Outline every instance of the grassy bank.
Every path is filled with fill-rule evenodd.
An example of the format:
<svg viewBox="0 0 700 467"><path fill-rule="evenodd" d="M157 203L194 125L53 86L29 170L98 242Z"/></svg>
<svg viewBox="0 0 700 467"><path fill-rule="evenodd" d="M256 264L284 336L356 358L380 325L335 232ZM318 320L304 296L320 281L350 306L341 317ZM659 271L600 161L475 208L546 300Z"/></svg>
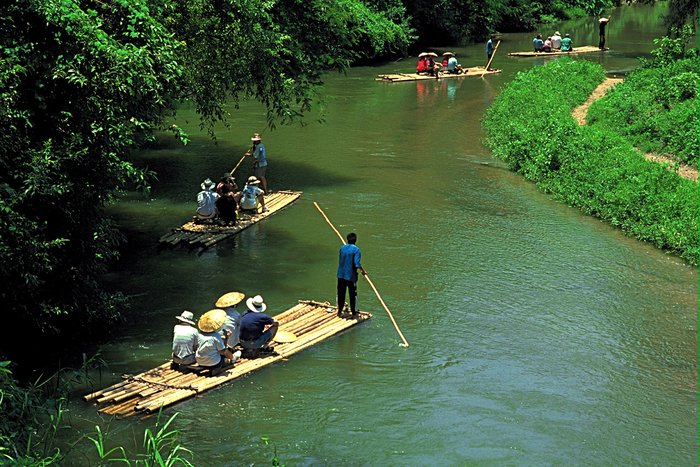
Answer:
<svg viewBox="0 0 700 467"><path fill-rule="evenodd" d="M495 156L505 161L511 169L521 174L557 199L617 226L630 235L678 255L690 264L698 265L698 187L694 182L684 179L660 165L646 160L636 151L628 140L605 125L579 127L571 115L572 109L585 101L594 88L604 79L604 70L598 64L563 58L519 74L501 93L488 110L483 122L487 135L486 143Z"/></svg>
<svg viewBox="0 0 700 467"><path fill-rule="evenodd" d="M666 37L654 41L659 46L653 53L653 59L645 62L645 66L629 74L624 82L614 88L604 97L593 104L588 113L588 124L600 124L627 138L634 145L641 150L670 156L674 161L694 166L698 163L698 69L698 49L688 49L685 44L692 38L692 31L689 27L677 32L678 36L672 39Z"/></svg>

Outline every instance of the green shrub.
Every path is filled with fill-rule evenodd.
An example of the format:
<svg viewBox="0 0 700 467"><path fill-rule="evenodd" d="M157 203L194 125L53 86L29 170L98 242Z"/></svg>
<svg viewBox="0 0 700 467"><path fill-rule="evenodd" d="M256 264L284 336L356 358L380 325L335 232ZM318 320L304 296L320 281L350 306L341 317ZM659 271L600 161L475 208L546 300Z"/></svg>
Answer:
<svg viewBox="0 0 700 467"><path fill-rule="evenodd" d="M626 105L624 114L617 114L604 107L600 112L609 112L615 123L579 127L571 115L572 108L584 101L604 76L603 68L596 64L562 59L520 74L503 91L488 110L483 122L487 135L486 143L497 157L507 162L511 169L520 173L559 200L619 227L630 235L677 254L691 264L698 264L698 207L697 184L679 176L662 165L648 161L633 147L632 143L614 129L630 119L630 114L641 113L655 105L663 107L663 102L651 99L652 93L644 94L645 100L626 94L625 88L615 87L619 101ZM679 105L673 109L674 118L691 118L694 109ZM551 93L551 83L567 83L563 92ZM643 70L637 79L648 82L647 76L653 74L655 70ZM677 88L681 95L687 88L682 77ZM657 133L659 127L644 127L645 134Z"/></svg>

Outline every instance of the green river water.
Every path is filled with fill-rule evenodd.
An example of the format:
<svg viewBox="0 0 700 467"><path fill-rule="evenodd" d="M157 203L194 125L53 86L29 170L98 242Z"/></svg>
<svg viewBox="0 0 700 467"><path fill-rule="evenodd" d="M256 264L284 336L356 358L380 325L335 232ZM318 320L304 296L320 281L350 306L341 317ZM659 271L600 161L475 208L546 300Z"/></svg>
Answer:
<svg viewBox="0 0 700 467"><path fill-rule="evenodd" d="M378 73L411 72L416 60L407 59L382 66L354 68L346 75L328 75L323 92L326 99L325 123L266 130L263 110L253 102L231 110L230 128L217 127L218 145L199 130L197 115L184 106L176 120L191 133L192 143L183 147L167 136L137 157L159 174L149 199L131 193L113 211L129 238L121 262L104 279L133 298L132 314L100 349L109 367L95 386L102 387L164 362L168 358L175 315L188 308L201 315L222 293L234 290L263 295L273 316L304 299L334 301L338 240L311 204L316 200L342 232L357 231L364 264L411 345L405 349L367 283L359 282L359 308L372 312L375 318L290 358L165 411L180 413L175 423L198 465L269 465L274 451L259 440L265 434L286 465L506 465L519 464L688 465L697 463L698 270L554 200L508 170L483 147L480 119L501 88L519 71L543 64L543 60L507 58L506 52L530 49L532 34L506 34L493 64L504 72L488 77L390 84L373 81ZM253 131L262 131L270 159L268 177L271 189L303 190L303 198L290 208L199 255L185 250L157 251L156 239L191 216L199 183L231 169L246 150ZM654 47L650 40L664 33L658 17L663 8L623 8L616 10L608 34L609 53L581 58L600 62L612 74L624 74ZM134 450L152 420L112 420L97 414L94 406L77 401L71 405L70 422L88 432L99 422L112 440ZM584 20L561 24L559 30L572 33L576 45L597 44L596 23ZM484 63L483 44L450 48L467 67ZM90 447L70 451L68 464L92 464ZM249 160L237 172L239 184L251 173ZM565 92L566 83L552 83L552 92Z"/></svg>

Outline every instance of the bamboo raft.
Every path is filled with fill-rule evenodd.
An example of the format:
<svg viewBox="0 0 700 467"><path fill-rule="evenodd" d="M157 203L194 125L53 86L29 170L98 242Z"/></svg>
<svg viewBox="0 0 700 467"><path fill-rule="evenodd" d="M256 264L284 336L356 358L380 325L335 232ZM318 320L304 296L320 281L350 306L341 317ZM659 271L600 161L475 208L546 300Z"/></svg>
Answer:
<svg viewBox="0 0 700 467"><path fill-rule="evenodd" d="M421 75L414 73L398 73L394 74L381 74L377 75L376 81L389 82L393 83L396 82L417 81L426 80L436 80L435 76L425 75ZM438 79L451 78L459 78L477 76L481 76L499 73L502 71L500 70L491 70L487 71L485 67L475 66L476 67L464 68L464 73L460 74L445 73L441 72Z"/></svg>
<svg viewBox="0 0 700 467"><path fill-rule="evenodd" d="M83 400L100 405L99 412L120 417L136 415L147 416L167 407L229 382L268 365L281 361L302 350L371 318L371 314L361 311L359 318L353 319L336 317L337 307L314 301L301 300L298 304L275 317L280 324L279 330L293 332L298 338L292 343L271 343L274 352L262 354L260 357L251 359L241 358L236 363L215 376L204 375L205 372L185 372L171 369L170 362L136 375L123 375L123 381L101 390L85 395Z"/></svg>
<svg viewBox="0 0 700 467"><path fill-rule="evenodd" d="M294 202L301 196L302 192L290 191L279 191L265 195L265 205L268 210L267 212L259 212L254 214L242 212L236 224L232 226L226 226L209 223L196 222L192 220L166 234L159 239L159 245L163 247L174 247L178 245L185 245L189 248L196 248L205 249L230 237L285 208Z"/></svg>
<svg viewBox="0 0 700 467"><path fill-rule="evenodd" d="M603 52L610 49L606 49L602 50L595 46L589 45L591 46L587 46L575 47L572 51L566 52L559 51L545 52L536 52L532 51L526 52L516 52L508 53L507 56L518 57L539 57L544 58L554 56L570 55L574 55L597 52Z"/></svg>

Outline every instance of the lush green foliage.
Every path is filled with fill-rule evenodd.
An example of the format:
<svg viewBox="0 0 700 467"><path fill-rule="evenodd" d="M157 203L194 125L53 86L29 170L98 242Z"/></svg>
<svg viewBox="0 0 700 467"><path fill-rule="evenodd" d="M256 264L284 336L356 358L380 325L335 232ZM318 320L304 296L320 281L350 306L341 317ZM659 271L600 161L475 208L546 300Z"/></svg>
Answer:
<svg viewBox="0 0 700 467"><path fill-rule="evenodd" d="M690 28L686 28L685 33L674 39L666 37L655 41L660 47L652 52L654 59L645 63L645 66L629 74L624 82L614 88L603 98L591 105L587 118L589 123L602 125L613 130L626 137L634 145L644 151L670 155L676 161L694 165L698 164L698 105L698 53L697 49L686 50L685 45L690 36Z"/></svg>
<svg viewBox="0 0 700 467"><path fill-rule="evenodd" d="M529 0L488 0L484 1L470 0L405 0L406 8L411 17L411 25L417 30L420 44L451 43L468 40L481 40L494 31L524 31L534 29L537 24L587 15L597 14L603 8L610 8L613 4L613 0L556 0L549 2L533 2Z"/></svg>
<svg viewBox="0 0 700 467"><path fill-rule="evenodd" d="M484 120L484 126L488 133L487 144L496 156L506 161L510 167L562 201L607 221L639 239L676 253L693 265L698 263L698 207L697 184L682 178L663 166L646 160L622 137L614 133L607 125L579 127L571 116L572 108L583 102L604 76L602 68L596 64L565 58L519 74L490 107ZM551 82L567 83L567 93L550 93Z"/></svg>
<svg viewBox="0 0 700 467"><path fill-rule="evenodd" d="M214 119L225 118L223 104L228 98L237 103L239 99L253 97L267 105L270 127L276 122L288 123L301 117L318 99L315 93L323 72L334 69L344 71L352 61L365 57L404 51L409 43L410 33L401 4L392 5L390 11L393 21L361 1L292 0L269 2L218 1L196 2L185 0L170 0L164 13L164 20L183 44L183 62L187 64L188 97L194 100L201 115Z"/></svg>
<svg viewBox="0 0 700 467"><path fill-rule="evenodd" d="M0 298L7 309L13 310L13 320L28 333L42 330L46 338L64 329L84 330L113 318L121 297L105 294L96 283L119 238L100 210L113 199L117 188L130 183L143 184L148 174L124 160L129 150L143 139L173 105L183 70L178 61L179 44L150 14L145 0L99 4L93 9L71 0L14 0L3 8L0 30L0 103L0 276L3 283ZM12 348L12 335L0 343L0 352Z"/></svg>
<svg viewBox="0 0 700 467"><path fill-rule="evenodd" d="M136 0L95 3L89 0L10 0L0 14L0 232L0 298L5 308L13 310L16 324L27 333L42 332L45 344L52 334L66 344L105 328L117 317L124 298L117 294L106 294L97 282L108 261L115 257L119 235L102 211L126 185L146 189L153 174L128 162L129 151L148 140L181 99L193 100L206 123L226 118L223 106L226 100L253 97L267 105L270 125L300 118L313 105L323 70L344 70L353 59L406 49L410 34L400 2L312 1L247 2L211 0L154 2ZM14 348L12 335L0 342L0 355ZM390 8L391 20L376 9L383 4ZM174 126L171 131L186 143L186 135ZM25 348L22 357L32 358Z"/></svg>
<svg viewBox="0 0 700 467"><path fill-rule="evenodd" d="M63 370L50 378L25 387L18 384L9 368L10 362L0 360L0 411L3 415L0 419L0 464L31 466L60 465L65 459L65 453L56 447L55 438L57 431L71 429L64 422L68 394L71 386L82 379L84 370L95 363L94 359L85 362L80 370ZM97 425L94 434L82 436L76 432L76 446L83 446L88 442L95 448L96 465L119 463L130 465L159 466L172 466L176 465L191 466L192 452L181 445L179 430L172 428L177 412L162 423L160 412L154 427L144 429L143 452L129 457L122 446L108 447L108 435Z"/></svg>

